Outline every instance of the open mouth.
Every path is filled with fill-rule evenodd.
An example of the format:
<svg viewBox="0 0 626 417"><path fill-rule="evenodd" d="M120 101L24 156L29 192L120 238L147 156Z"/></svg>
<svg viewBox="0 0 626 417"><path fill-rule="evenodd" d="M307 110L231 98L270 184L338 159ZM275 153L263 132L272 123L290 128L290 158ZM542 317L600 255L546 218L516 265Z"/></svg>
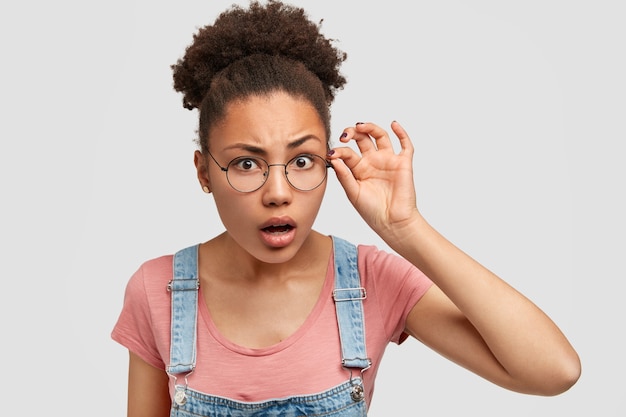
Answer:
<svg viewBox="0 0 626 417"><path fill-rule="evenodd" d="M288 232L293 229L293 226L292 226L288 224L283 224L279 225L274 225L263 228L262 230L267 233L275 234L279 234Z"/></svg>

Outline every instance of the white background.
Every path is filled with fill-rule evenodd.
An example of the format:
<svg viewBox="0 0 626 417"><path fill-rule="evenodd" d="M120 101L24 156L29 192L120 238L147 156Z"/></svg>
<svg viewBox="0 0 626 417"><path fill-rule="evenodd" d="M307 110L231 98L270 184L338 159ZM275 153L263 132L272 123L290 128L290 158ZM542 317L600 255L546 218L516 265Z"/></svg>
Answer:
<svg viewBox="0 0 626 417"><path fill-rule="evenodd" d="M584 373L577 385L560 397L544 398L511 393L490 384L442 358L412 340L399 347L390 346L380 371L370 415L625 416L623 375L626 371L623 290L625 249L624 150L626 110L625 7L621 1L418 1L348 2L299 0L315 21L324 18L323 31L350 55L342 68L349 81L333 106L333 136L356 121L371 121L387 126L396 118L407 128L417 148L414 163L419 206L429 221L456 244L531 298L557 322L581 355ZM125 416L127 351L109 338L120 310L126 281L142 261L209 238L222 230L211 199L201 192L191 164L197 115L181 107L181 96L173 91L170 66L181 56L196 29L210 22L233 1L37 1L0 5L0 139L0 240L2 247L1 353L3 373L0 394L4 408L26 415ZM321 231L385 247L350 206L333 177L316 228Z"/></svg>

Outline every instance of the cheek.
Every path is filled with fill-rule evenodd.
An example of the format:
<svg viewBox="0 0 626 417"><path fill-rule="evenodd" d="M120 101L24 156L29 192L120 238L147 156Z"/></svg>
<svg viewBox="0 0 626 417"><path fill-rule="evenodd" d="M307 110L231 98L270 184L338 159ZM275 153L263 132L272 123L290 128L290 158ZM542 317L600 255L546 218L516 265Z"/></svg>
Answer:
<svg viewBox="0 0 626 417"><path fill-rule="evenodd" d="M215 180L213 183L212 193L215 205L222 222L227 228L236 227L248 218L246 211L251 209L255 204L251 201L246 201L245 195L242 195L234 190L227 184L215 184Z"/></svg>
<svg viewBox="0 0 626 417"><path fill-rule="evenodd" d="M302 198L300 206L303 214L304 213L311 217L311 223L313 223L320 209L325 193L326 182L316 189L307 193L306 198Z"/></svg>

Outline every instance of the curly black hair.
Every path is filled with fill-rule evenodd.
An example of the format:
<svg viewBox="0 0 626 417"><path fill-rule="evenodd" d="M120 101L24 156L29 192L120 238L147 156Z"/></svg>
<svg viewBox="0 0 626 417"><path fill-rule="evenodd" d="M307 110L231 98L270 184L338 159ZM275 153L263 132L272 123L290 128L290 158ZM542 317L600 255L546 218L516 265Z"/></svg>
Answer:
<svg viewBox="0 0 626 417"><path fill-rule="evenodd" d="M330 121L329 108L334 99L336 91L343 88L347 79L338 71L341 64L348 56L333 46L332 41L320 33L321 22L317 24L311 21L303 9L274 0L269 0L263 5L255 0L246 9L235 5L220 14L213 24L200 28L187 48L183 57L172 66L175 90L183 94L183 106L188 109L199 109L198 141L203 152L208 151L208 136L211 126L223 117L226 105L234 100L241 100L252 95L260 95L281 91L306 99L314 106L326 127L327 137L330 132Z"/></svg>

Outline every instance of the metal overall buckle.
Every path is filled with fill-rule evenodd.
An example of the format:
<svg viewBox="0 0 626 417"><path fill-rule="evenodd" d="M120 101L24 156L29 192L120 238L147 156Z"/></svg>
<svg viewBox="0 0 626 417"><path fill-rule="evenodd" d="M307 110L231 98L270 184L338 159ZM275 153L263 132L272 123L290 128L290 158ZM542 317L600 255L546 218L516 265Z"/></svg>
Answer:
<svg viewBox="0 0 626 417"><path fill-rule="evenodd" d="M184 374L184 386L177 385L177 376L171 375L174 380L175 392L174 397L174 401L178 406L182 406L186 404L187 400L187 393L186 393L188 386L188 376L192 371Z"/></svg>
<svg viewBox="0 0 626 417"><path fill-rule="evenodd" d="M364 400L365 394L363 383L363 374L371 365L371 360L368 358L370 365L360 370L360 378L353 378L353 372L351 368L343 367L348 370L350 374L350 379L351 389L350 396L354 402L358 402Z"/></svg>

